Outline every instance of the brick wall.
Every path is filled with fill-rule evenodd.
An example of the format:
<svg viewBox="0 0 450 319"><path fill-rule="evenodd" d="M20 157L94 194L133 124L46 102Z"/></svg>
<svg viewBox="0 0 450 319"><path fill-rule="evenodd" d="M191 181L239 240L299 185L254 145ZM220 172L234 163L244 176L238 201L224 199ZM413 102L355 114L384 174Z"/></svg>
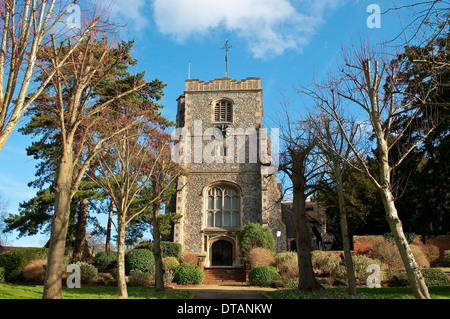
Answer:
<svg viewBox="0 0 450 319"><path fill-rule="evenodd" d="M368 254L372 247L373 247L384 240L384 237L381 235L371 235L369 236L353 236L353 241L354 253L357 254Z"/></svg>
<svg viewBox="0 0 450 319"><path fill-rule="evenodd" d="M420 241L425 243L425 245L434 245L438 247L440 252L440 258L442 258L445 250L450 250L450 235L438 235L440 236L430 237L426 237L422 240Z"/></svg>

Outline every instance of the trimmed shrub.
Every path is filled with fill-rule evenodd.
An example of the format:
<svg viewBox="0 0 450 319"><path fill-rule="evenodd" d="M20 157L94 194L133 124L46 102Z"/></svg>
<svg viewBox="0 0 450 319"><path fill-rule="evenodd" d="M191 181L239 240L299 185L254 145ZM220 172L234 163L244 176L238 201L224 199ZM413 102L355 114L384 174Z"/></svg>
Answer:
<svg viewBox="0 0 450 319"><path fill-rule="evenodd" d="M427 244L423 246L422 245L422 250L423 250L430 264L430 266L436 265L439 261L440 257L440 251L438 247L434 245Z"/></svg>
<svg viewBox="0 0 450 319"><path fill-rule="evenodd" d="M176 283L180 285L201 284L205 277L203 272L201 268L196 265L189 264L185 263L182 263L174 268L173 269L173 275L174 275L173 279Z"/></svg>
<svg viewBox="0 0 450 319"><path fill-rule="evenodd" d="M372 257L379 260L383 263L388 266L390 270L396 272L400 271L405 270L404 265L397 247L395 243L391 241L386 240L379 243L374 246L371 252ZM409 244L410 248L417 263L420 268L426 268L430 267L430 261L429 261L423 245Z"/></svg>
<svg viewBox="0 0 450 319"><path fill-rule="evenodd" d="M182 253L182 247L180 243L178 243L167 241L163 241L160 243L162 259L163 258L168 257L173 257L177 259L179 261L181 257ZM133 249L149 249L152 253L153 251L153 242L142 242Z"/></svg>
<svg viewBox="0 0 450 319"><path fill-rule="evenodd" d="M182 247L180 243L170 242L166 241L162 241L164 242L161 242L161 250L162 258L169 257L173 257L177 259L179 261L181 257L182 251Z"/></svg>
<svg viewBox="0 0 450 319"><path fill-rule="evenodd" d="M167 272L168 271L172 270L174 268L179 265L179 263L175 257L164 257L162 260L163 266L163 270Z"/></svg>
<svg viewBox="0 0 450 319"><path fill-rule="evenodd" d="M422 269L421 271L427 286L431 286L448 285L450 284L450 280L447 275L443 270L436 268L430 268L428 269ZM409 286L409 281L406 273L399 273L394 275L394 284L398 286Z"/></svg>
<svg viewBox="0 0 450 319"><path fill-rule="evenodd" d="M110 274L113 280L113 281L117 282L119 277L119 275L118 268L114 268L116 269L111 270Z"/></svg>
<svg viewBox="0 0 450 319"><path fill-rule="evenodd" d="M173 269L168 269L170 270L165 270L164 274L163 275L163 280L166 285L170 285L172 282L174 278L174 273Z"/></svg>
<svg viewBox="0 0 450 319"><path fill-rule="evenodd" d="M38 284L43 284L45 279L45 275L46 271L45 268L47 264L47 260L34 260L32 261L26 265L22 271L21 275L27 283Z"/></svg>
<svg viewBox="0 0 450 319"><path fill-rule="evenodd" d="M386 266L380 261L376 259L373 259L364 255L354 255L356 256L352 256L353 265L355 273L356 281L359 284L366 284L366 281L370 273L367 272L367 268L372 264L375 264L379 266L382 273L385 270Z"/></svg>
<svg viewBox="0 0 450 319"><path fill-rule="evenodd" d="M377 259L386 264L389 269L394 272L403 270L404 266L397 247L393 241L385 240L375 245L372 249L371 254L373 258Z"/></svg>
<svg viewBox="0 0 450 319"><path fill-rule="evenodd" d="M274 253L270 250L260 247L258 247L251 250L248 255L248 260L252 268L254 268L262 266L275 266L276 264L276 259Z"/></svg>
<svg viewBox="0 0 450 319"><path fill-rule="evenodd" d="M96 267L88 263L79 261L75 263L80 267L80 271L81 281L86 283L97 279L98 277L98 271Z"/></svg>
<svg viewBox="0 0 450 319"><path fill-rule="evenodd" d="M424 246L422 245L411 244L410 247L414 257L417 263L420 268L428 268L430 267L430 263L424 250L423 251Z"/></svg>
<svg viewBox="0 0 450 319"><path fill-rule="evenodd" d="M152 266L155 262L153 254L149 249L135 249L131 250L125 254L125 269L127 275L131 270L138 269L143 271Z"/></svg>
<svg viewBox="0 0 450 319"><path fill-rule="evenodd" d="M445 250L443 254L443 260L444 266L449 267L450 267L450 250Z"/></svg>
<svg viewBox="0 0 450 319"><path fill-rule="evenodd" d="M2 267L0 267L0 283L6 282L5 281L5 269Z"/></svg>
<svg viewBox="0 0 450 319"><path fill-rule="evenodd" d="M392 280L394 285L402 287L409 286L409 281L406 273L398 273L393 275L393 280Z"/></svg>
<svg viewBox="0 0 450 319"><path fill-rule="evenodd" d="M0 255L0 267L4 268L5 272L5 280L9 281L18 279L23 269L30 261L38 259L47 259L48 255L48 248L35 248L27 247L25 248L19 248L5 252Z"/></svg>
<svg viewBox="0 0 450 319"><path fill-rule="evenodd" d="M435 268L430 268L426 269L422 269L421 271L427 285L428 286L450 285L450 280L448 276L443 270Z"/></svg>
<svg viewBox="0 0 450 319"><path fill-rule="evenodd" d="M311 259L313 267L314 273L319 276L323 276L330 275L333 271L343 260L338 256L328 252L316 250L311 252Z"/></svg>
<svg viewBox="0 0 450 319"><path fill-rule="evenodd" d="M93 260L93 263L99 270L104 271L109 271L114 269L117 268L118 255L118 251L101 251L103 252L99 252L94 256Z"/></svg>
<svg viewBox="0 0 450 319"><path fill-rule="evenodd" d="M270 230L264 227L258 223L252 223L250 222L245 224L244 230L239 233L239 240L243 251L246 256L252 249L259 247L265 248L270 250L274 250L276 243L274 238Z"/></svg>
<svg viewBox="0 0 450 319"><path fill-rule="evenodd" d="M386 267L383 263L378 260L369 257L364 255L356 255L352 257L353 264L355 275L356 283L359 285L366 285L366 281L369 275L371 275L367 271L369 265L374 264L380 266L381 274L383 280L383 272ZM338 282L347 283L347 278L346 267L343 261L339 266L335 268L331 274L331 277Z"/></svg>
<svg viewBox="0 0 450 319"><path fill-rule="evenodd" d="M334 282L335 280L335 284L339 283L340 284L347 284L348 282L346 266L344 264L340 264L339 266L335 268L331 274L331 277Z"/></svg>
<svg viewBox="0 0 450 319"><path fill-rule="evenodd" d="M143 271L139 269L134 269L130 271L128 278L129 284L132 286L151 286L154 281L155 275L156 274L152 271Z"/></svg>
<svg viewBox="0 0 450 319"><path fill-rule="evenodd" d="M251 285L260 286L268 286L272 285L274 281L280 278L280 275L277 268L272 266L261 266L255 268L250 271L249 276L249 281Z"/></svg>
<svg viewBox="0 0 450 319"><path fill-rule="evenodd" d="M277 261L276 266L279 270L281 277L289 281L293 281L298 279L299 274L298 261L298 257L296 253L290 252L283 252L285 253L278 254L277 257Z"/></svg>
<svg viewBox="0 0 450 319"><path fill-rule="evenodd" d="M287 260L293 259L293 258L297 259L298 258L297 253L288 251L284 252L282 252L275 255L277 263L277 265Z"/></svg>

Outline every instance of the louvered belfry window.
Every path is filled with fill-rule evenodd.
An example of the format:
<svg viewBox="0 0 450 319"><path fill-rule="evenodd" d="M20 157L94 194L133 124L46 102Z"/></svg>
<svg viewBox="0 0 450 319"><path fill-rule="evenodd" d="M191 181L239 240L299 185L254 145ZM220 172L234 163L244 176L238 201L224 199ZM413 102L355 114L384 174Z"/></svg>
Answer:
<svg viewBox="0 0 450 319"><path fill-rule="evenodd" d="M216 102L214 111L215 113L215 122L217 122L221 123L226 122L231 123L232 121L232 105L230 102L226 101L218 101L220 102Z"/></svg>

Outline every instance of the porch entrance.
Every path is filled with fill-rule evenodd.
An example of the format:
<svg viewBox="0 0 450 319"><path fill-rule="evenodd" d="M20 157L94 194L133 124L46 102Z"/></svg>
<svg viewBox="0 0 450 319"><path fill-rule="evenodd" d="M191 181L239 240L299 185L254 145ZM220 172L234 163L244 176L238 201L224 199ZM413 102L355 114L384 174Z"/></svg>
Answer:
<svg viewBox="0 0 450 319"><path fill-rule="evenodd" d="M233 246L231 242L224 240L219 240L215 242L214 242L211 247L211 266L232 266L233 260Z"/></svg>

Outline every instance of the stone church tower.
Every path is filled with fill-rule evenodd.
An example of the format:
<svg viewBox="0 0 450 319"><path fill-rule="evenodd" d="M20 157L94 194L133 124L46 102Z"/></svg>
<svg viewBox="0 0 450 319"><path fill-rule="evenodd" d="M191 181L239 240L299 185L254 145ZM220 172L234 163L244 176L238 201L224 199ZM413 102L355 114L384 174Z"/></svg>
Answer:
<svg viewBox="0 0 450 319"><path fill-rule="evenodd" d="M184 253L195 253L198 257L199 263L206 267L227 266L240 268L243 264L238 238L239 233L247 222L257 222L270 229L277 243L277 251L285 251L287 247L286 227L281 218L281 191L277 185L276 170L272 169L274 155L271 159L271 141L262 124L263 112L263 95L260 77L252 77L239 81L226 77L206 82L195 79L186 79L185 84L185 92L178 98L177 123L177 134L180 142L175 147L175 154L180 157L184 172L178 181L175 205L176 212L183 217L174 225L173 240L182 244Z"/></svg>

